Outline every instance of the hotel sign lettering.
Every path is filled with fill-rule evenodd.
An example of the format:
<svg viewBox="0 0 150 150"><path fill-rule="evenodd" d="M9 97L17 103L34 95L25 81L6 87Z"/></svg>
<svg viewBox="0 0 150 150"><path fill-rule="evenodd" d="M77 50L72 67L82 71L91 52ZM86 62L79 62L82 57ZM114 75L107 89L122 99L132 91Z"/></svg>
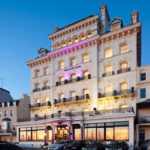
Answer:
<svg viewBox="0 0 150 150"><path fill-rule="evenodd" d="M73 69L81 68L81 65L73 67L65 69L64 70L64 71L75 70Z"/></svg>

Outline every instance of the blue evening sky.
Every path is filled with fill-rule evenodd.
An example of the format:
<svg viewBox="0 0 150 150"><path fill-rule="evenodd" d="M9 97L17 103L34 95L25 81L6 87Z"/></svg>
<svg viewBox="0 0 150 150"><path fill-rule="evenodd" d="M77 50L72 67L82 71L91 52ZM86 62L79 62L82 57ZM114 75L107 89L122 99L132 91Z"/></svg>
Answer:
<svg viewBox="0 0 150 150"><path fill-rule="evenodd" d="M44 47L50 50L50 40L48 39L48 35L53 32L53 27L57 26L62 27L79 20L92 14L100 14L99 7L100 6L105 3L108 7L110 18L118 17L123 18L124 25L130 24L131 20L130 14L134 9L139 10L140 18L142 21L142 65L150 64L150 51L149 47L150 37L150 14L149 16L150 0L0 0L0 64L0 77L5 78L3 88L9 90L15 99L20 98L22 93L30 94L30 69L26 66L25 62L26 62L37 57L37 51L40 47ZM0 88L2 85L0 79Z"/></svg>

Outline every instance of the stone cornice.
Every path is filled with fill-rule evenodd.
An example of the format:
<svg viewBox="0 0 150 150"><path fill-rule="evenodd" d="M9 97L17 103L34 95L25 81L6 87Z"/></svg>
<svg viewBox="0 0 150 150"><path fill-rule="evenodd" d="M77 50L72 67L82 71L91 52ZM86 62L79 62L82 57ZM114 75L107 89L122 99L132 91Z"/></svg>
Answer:
<svg viewBox="0 0 150 150"><path fill-rule="evenodd" d="M49 58L47 54L46 56L40 57L30 61L26 62L26 64L30 67L32 67L37 65L42 64L51 60L50 57Z"/></svg>
<svg viewBox="0 0 150 150"><path fill-rule="evenodd" d="M102 45L104 43L106 43L114 40L119 39L126 36L133 34L140 31L141 29L141 22L139 22L139 23L126 26L118 30L114 31L101 35L99 39L99 43Z"/></svg>
<svg viewBox="0 0 150 150"><path fill-rule="evenodd" d="M90 26L96 23L96 22L100 22L100 20L99 15L94 15L90 18L88 18L84 20L82 20L74 24L64 28L59 31L56 32L51 34L48 36L52 41L57 39L65 35L70 34L77 31L78 30L82 29L88 26Z"/></svg>
<svg viewBox="0 0 150 150"><path fill-rule="evenodd" d="M51 51L53 52L48 53L48 55L51 59L57 57L58 57L71 52L74 51L81 49L85 47L91 46L96 44L96 42L99 38L101 36L97 35L95 36L94 36L90 38L86 39L82 41L76 42L78 43L73 43L73 44L59 49L57 50Z"/></svg>

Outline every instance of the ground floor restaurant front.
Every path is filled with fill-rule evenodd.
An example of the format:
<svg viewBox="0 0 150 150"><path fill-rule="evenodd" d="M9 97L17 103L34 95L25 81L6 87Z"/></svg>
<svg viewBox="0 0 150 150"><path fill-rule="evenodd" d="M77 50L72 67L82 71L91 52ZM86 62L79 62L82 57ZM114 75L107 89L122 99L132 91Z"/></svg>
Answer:
<svg viewBox="0 0 150 150"><path fill-rule="evenodd" d="M18 134L17 135L17 139L19 143L31 143L29 142L36 143L55 143L56 141L65 140L96 140L115 141L122 140L127 141L133 144L134 142L134 118L129 118L131 119L125 119L127 120L120 119L120 121L113 121L102 122L97 120L96 122L90 121L83 121L85 122L79 121L75 122L67 121L63 121L47 123L44 124L40 123L38 125L38 121L36 124L32 125L28 125L18 126L17 129Z"/></svg>

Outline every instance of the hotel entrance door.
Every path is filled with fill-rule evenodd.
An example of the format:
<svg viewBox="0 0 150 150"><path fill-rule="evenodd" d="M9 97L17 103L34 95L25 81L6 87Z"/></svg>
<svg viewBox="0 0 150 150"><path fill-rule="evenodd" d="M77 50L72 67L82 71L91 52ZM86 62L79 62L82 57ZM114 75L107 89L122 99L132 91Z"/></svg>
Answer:
<svg viewBox="0 0 150 150"><path fill-rule="evenodd" d="M69 129L67 125L65 126L57 126L57 130L56 139L57 141L64 140L68 140L69 138Z"/></svg>

